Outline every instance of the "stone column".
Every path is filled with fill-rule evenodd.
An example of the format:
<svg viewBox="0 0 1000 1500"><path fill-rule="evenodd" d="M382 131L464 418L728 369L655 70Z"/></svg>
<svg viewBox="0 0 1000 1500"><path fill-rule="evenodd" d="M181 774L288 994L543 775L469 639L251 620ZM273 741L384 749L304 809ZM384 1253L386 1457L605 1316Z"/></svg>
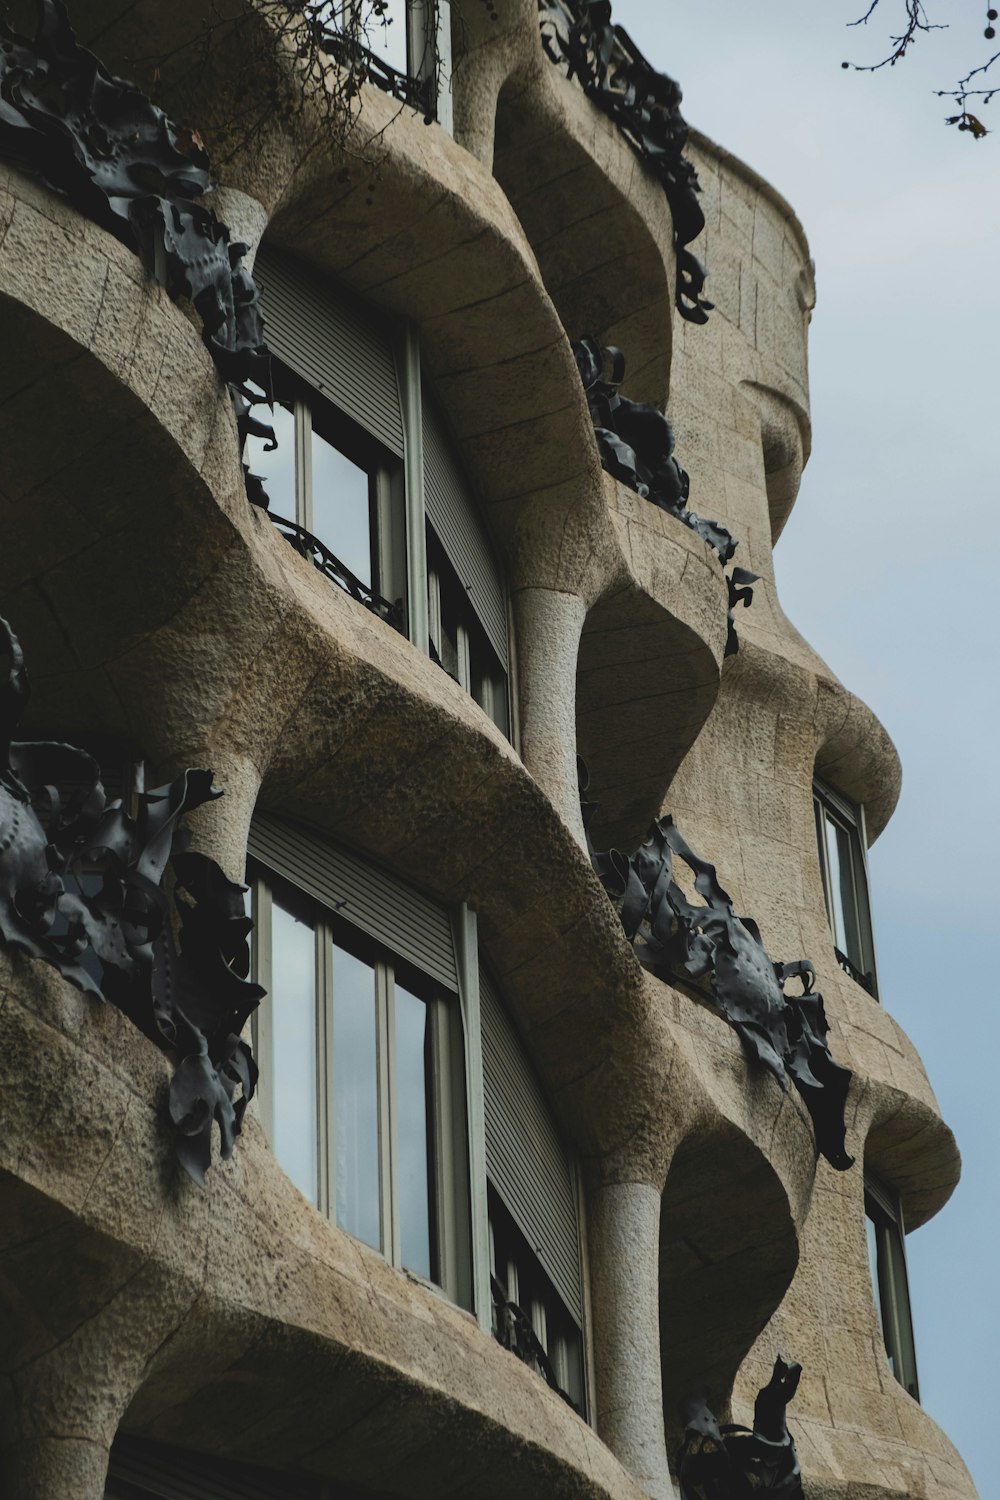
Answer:
<svg viewBox="0 0 1000 1500"><path fill-rule="evenodd" d="M517 646L521 754L526 768L552 801L579 844L587 848L580 809L576 760L576 681L580 639L588 608L579 596L539 587L519 589L513 596Z"/></svg>
<svg viewBox="0 0 1000 1500"><path fill-rule="evenodd" d="M258 247L266 229L269 219L268 210L256 198L236 187L221 185L206 198L206 204L230 230L233 243L243 241L249 247L244 259L244 265L251 274Z"/></svg>
<svg viewBox="0 0 1000 1500"><path fill-rule="evenodd" d="M659 1277L659 1238L660 1192L648 1183L639 1181L598 1185L588 1194L588 1242L591 1267L593 1337L599 1435L623 1465L641 1482L653 1500L675 1500L676 1492L669 1474L665 1440L660 1362Z"/></svg>
<svg viewBox="0 0 1000 1500"><path fill-rule="evenodd" d="M103 1442L69 1434L44 1437L20 1444L0 1455L0 1493L8 1500L88 1500L103 1500L109 1460L109 1449Z"/></svg>
<svg viewBox="0 0 1000 1500"><path fill-rule="evenodd" d="M213 770L213 785L224 793L222 797L194 810L183 821L193 834L191 847L215 860L231 880L243 882L250 826L260 786L260 771L250 755L233 751L223 745L189 749L175 760L179 769L189 766L205 767Z"/></svg>

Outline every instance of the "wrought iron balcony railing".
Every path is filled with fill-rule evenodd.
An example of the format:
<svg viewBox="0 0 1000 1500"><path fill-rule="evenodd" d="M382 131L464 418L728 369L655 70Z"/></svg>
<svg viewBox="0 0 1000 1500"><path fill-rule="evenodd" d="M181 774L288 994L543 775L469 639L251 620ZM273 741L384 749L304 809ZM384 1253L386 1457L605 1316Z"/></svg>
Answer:
<svg viewBox="0 0 1000 1500"><path fill-rule="evenodd" d="M382 619L400 633L405 634L405 613L402 599L390 602L363 583L318 539L303 527L288 519L268 512L271 521L299 555L309 561L329 580Z"/></svg>
<svg viewBox="0 0 1000 1500"><path fill-rule="evenodd" d="M613 120L631 146L658 178L670 204L677 257L676 307L685 320L704 324L713 304L702 296L707 271L686 247L703 231L706 222L697 197L700 190L695 166L683 156L689 129L680 111L682 92L675 80L653 68L623 28L612 23L610 0L538 0L543 45L551 61L579 82L585 93Z"/></svg>
<svg viewBox="0 0 1000 1500"><path fill-rule="evenodd" d="M850 958L839 949L835 947L835 955L842 970L874 998L878 999L874 972L864 973L854 964Z"/></svg>

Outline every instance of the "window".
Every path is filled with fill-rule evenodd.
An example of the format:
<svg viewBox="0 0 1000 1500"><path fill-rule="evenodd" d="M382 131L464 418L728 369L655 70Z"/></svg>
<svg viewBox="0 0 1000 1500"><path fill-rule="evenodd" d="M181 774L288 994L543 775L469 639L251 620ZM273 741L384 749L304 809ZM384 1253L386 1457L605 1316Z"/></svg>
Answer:
<svg viewBox="0 0 1000 1500"><path fill-rule="evenodd" d="M481 1327L535 1368L580 1411L584 1412L584 1303L577 1177L523 1047L488 976L478 966L475 914L463 906L453 911L304 826L267 814L256 814L251 827L247 876L253 889L256 978L270 991L257 1014L255 1041L261 1072L258 1095L262 1123L278 1159L304 1195L339 1226L476 1313Z"/></svg>
<svg viewBox="0 0 1000 1500"><path fill-rule="evenodd" d="M401 463L339 409L317 396L283 364L273 361L274 406L272 423L278 446L270 452L262 439L248 438L244 461L263 479L270 502L270 514L275 523L294 522L293 528L282 527L297 546L304 540L294 532L305 532L322 546L349 576L337 580L364 603L373 595L401 603L404 592L405 559L400 555L403 500Z"/></svg>
<svg viewBox="0 0 1000 1500"><path fill-rule="evenodd" d="M905 1255L903 1214L899 1195L866 1171L865 1178L865 1208L869 1258L875 1303L882 1329L889 1364L894 1376L913 1398L919 1400L919 1394Z"/></svg>
<svg viewBox="0 0 1000 1500"><path fill-rule="evenodd" d="M509 738L511 732L507 603L503 574L444 423L423 381L414 330L393 328L307 269L262 247L254 271L261 285L268 343L274 355L276 450L267 454L262 440L248 439L246 461L264 480L274 518L300 551L313 558L330 578L405 632L458 680Z"/></svg>
<svg viewBox="0 0 1000 1500"><path fill-rule="evenodd" d="M438 121L450 133L452 129L451 81L452 61L450 0L379 0L378 9L368 0L346 0L327 9L336 31L362 47L370 60L369 80Z"/></svg>
<svg viewBox="0 0 1000 1500"><path fill-rule="evenodd" d="M852 804L831 788L814 782L814 805L820 866L827 911L838 961L845 971L877 999L873 936L871 924L863 808Z"/></svg>
<svg viewBox="0 0 1000 1500"><path fill-rule="evenodd" d="M262 816L252 825L250 877L253 889L257 978L270 991L259 1012L256 1041L262 1071L261 1118L280 1163L304 1196L345 1230L381 1252L390 1263L440 1287L456 1302L471 1307L471 1284L464 1050L451 931L448 913L404 884L295 825Z"/></svg>
<svg viewBox="0 0 1000 1500"><path fill-rule="evenodd" d="M480 972L491 1276L494 1283L494 1336L535 1369L583 1414L585 1407L582 1325L583 1302L576 1178L541 1089L489 977Z"/></svg>
<svg viewBox="0 0 1000 1500"><path fill-rule="evenodd" d="M506 735L510 734L507 674L494 647L482 626L454 569L432 529L428 526L427 542L429 629L430 640L444 669L467 691Z"/></svg>

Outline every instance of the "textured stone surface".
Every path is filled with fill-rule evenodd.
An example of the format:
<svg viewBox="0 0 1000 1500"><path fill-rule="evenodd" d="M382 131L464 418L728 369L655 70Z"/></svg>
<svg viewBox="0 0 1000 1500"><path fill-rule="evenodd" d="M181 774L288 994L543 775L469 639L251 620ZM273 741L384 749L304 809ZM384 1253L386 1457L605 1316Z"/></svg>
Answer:
<svg viewBox="0 0 1000 1500"><path fill-rule="evenodd" d="M605 117L542 59L534 0L456 1L455 140L367 88L347 153L324 135L313 103L227 160L224 195L238 231L293 253L420 329L424 363L484 509L513 597L522 736L516 751L446 674L300 559L245 500L229 403L195 329L122 246L22 175L0 169L0 300L6 357L0 370L0 603L22 637L34 675L30 724L122 734L159 775L210 764L227 797L192 820L196 842L238 877L254 806L299 817L477 913L482 947L584 1173L596 1433L464 1315L314 1213L279 1169L251 1115L233 1162L214 1166L204 1194L176 1176L162 1117L169 1064L117 1011L80 996L43 965L0 952L0 1464L10 1500L99 1500L110 1441L122 1430L410 1495L670 1497L676 1399L700 1378L742 1420L778 1349L806 1367L791 1416L811 1500L970 1500L974 1489L950 1443L890 1376L867 1277L861 1161L895 1184L914 1227L942 1208L958 1177L958 1155L918 1056L895 1020L839 970L825 916L810 798L814 770L865 806L870 836L880 833L898 796L899 766L884 729L793 630L775 593L771 547L791 509L810 446L806 346L814 277L803 233L787 204L748 169L698 137L713 315L704 328L672 320L673 250L664 196ZM581 848L574 778L577 745L589 755L605 833L629 847L664 806L761 931L774 959L813 958L831 1019L833 1054L853 1068L848 1144L860 1164L844 1176L816 1163L811 1125L798 1097L748 1070L737 1036L716 1014L642 972ZM669 403L695 507L739 536L738 562L761 575L751 611L739 611L740 653L723 664L726 588L715 556L686 528L604 476L568 339L590 331L626 347L630 396ZM197 6L79 0L75 19L116 67L177 45ZM198 69L171 61L154 87L219 145L248 57L240 40ZM378 169L343 175L361 153Z"/></svg>

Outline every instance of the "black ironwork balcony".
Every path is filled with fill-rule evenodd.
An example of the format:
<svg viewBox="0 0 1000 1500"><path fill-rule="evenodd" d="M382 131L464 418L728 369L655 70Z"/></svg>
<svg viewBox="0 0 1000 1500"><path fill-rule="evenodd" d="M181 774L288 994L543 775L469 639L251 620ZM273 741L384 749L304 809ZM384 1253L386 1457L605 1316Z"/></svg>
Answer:
<svg viewBox="0 0 1000 1500"><path fill-rule="evenodd" d="M534 1330L530 1317L518 1304L508 1299L506 1289L496 1276L491 1276L492 1314L492 1333L497 1342L539 1375L574 1411L578 1409L571 1396L561 1387L550 1359Z"/></svg>
<svg viewBox="0 0 1000 1500"><path fill-rule="evenodd" d="M543 44L548 56L570 79L577 78L585 93L613 120L631 146L658 178L670 203L677 256L676 306L682 317L696 323L705 323L713 304L702 295L707 271L686 247L702 233L706 223L696 195L700 191L695 166L683 156L689 130L680 111L682 92L675 80L653 68L623 28L612 23L610 0L537 0Z"/></svg>
<svg viewBox="0 0 1000 1500"><path fill-rule="evenodd" d="M350 70L352 80L358 85L368 81L398 101L410 106L422 114L426 123L431 123L436 117L436 92L434 75L418 78L396 69L373 51L354 39L342 33L325 30L321 43L324 51L336 61Z"/></svg>
<svg viewBox="0 0 1000 1500"><path fill-rule="evenodd" d="M878 998L874 972L864 973L854 964L850 958L839 949L835 947L835 955L842 970L874 998Z"/></svg>
<svg viewBox="0 0 1000 1500"><path fill-rule="evenodd" d="M318 539L298 523L268 512L271 521L299 555L312 563L324 576L399 632L405 635L405 615L402 599L391 603L362 582Z"/></svg>

